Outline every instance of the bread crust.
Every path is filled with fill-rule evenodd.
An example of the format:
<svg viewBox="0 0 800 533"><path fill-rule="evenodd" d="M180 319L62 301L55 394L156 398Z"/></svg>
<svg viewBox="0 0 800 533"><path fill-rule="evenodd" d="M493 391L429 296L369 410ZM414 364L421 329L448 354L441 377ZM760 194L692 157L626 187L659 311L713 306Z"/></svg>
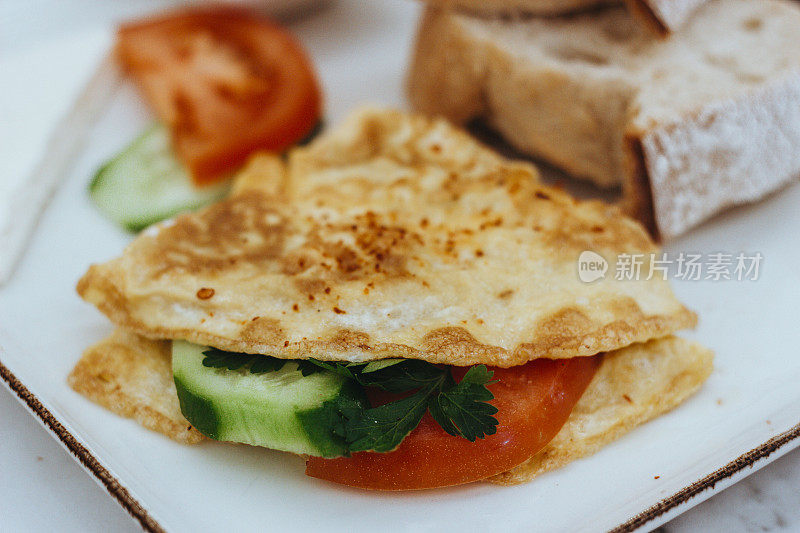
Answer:
<svg viewBox="0 0 800 533"><path fill-rule="evenodd" d="M662 37L666 37L680 28L692 15L698 9L709 0L625 0L628 7L635 16L647 27Z"/></svg>
<svg viewBox="0 0 800 533"><path fill-rule="evenodd" d="M625 187L628 206L638 204L637 210L629 212L651 229L651 233L663 240L673 239L717 214L732 207L757 201L800 178L800 69L756 88L736 98L727 98L704 105L678 122L665 122L643 131L632 129L629 134L637 146L629 156L637 160L637 173L628 175ZM653 206L646 210L648 198Z"/></svg>
<svg viewBox="0 0 800 533"><path fill-rule="evenodd" d="M656 241L661 241L662 237L655 219L653 204L653 195L646 167L641 139L634 135L625 136L626 158L627 169L626 174L627 179L623 186L624 194L618 205L630 216L640 221Z"/></svg>
<svg viewBox="0 0 800 533"><path fill-rule="evenodd" d="M596 8L605 5L617 4L621 0L427 0L428 4L443 7L451 7L468 12L488 16L505 16L517 14L543 16L555 16L569 14Z"/></svg>
<svg viewBox="0 0 800 533"><path fill-rule="evenodd" d="M622 209L642 222L656 239L671 240L725 209L763 198L800 176L799 56L791 54L800 44L794 25L800 26L800 11L795 3L778 0L720 0L703 5L676 35L665 41L643 32L623 8L611 8L558 21L525 20L491 21L431 8L423 16L422 27L433 31L420 37L410 70L409 95L414 108L429 114L440 114L458 123L481 117L520 152L544 159L576 177L590 180L603 187L623 185ZM723 46L730 33L735 41Z"/></svg>
<svg viewBox="0 0 800 533"><path fill-rule="evenodd" d="M613 188L621 185L625 153L620 149L636 90L624 77L613 73L593 79L590 83L566 73L557 62L544 60L520 66L520 62L510 50L493 42L489 36L476 33L477 25L468 25L472 20L481 25L480 19L471 19L440 8L429 8L422 16L407 81L407 93L414 109L432 116L442 116L458 125L480 116L519 151L544 159L576 177L588 180L603 188ZM602 59L582 54L577 60L592 62ZM564 50L566 55L574 50Z"/></svg>

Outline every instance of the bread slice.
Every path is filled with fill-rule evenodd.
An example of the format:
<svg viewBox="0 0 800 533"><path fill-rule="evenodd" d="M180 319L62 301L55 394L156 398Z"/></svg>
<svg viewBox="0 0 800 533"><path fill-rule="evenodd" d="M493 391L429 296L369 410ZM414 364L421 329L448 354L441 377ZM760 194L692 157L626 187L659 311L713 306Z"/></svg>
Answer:
<svg viewBox="0 0 800 533"><path fill-rule="evenodd" d="M699 9L686 26L669 39L659 39L636 23L627 10L615 7L562 19L489 20L429 7L423 16L409 76L409 93L413 108L461 123L481 117L520 151L543 158L574 175L606 187L622 184L626 207L661 238L673 238L726 207L759 199L800 174L800 6L786 0L714 0Z"/></svg>
<svg viewBox="0 0 800 533"><path fill-rule="evenodd" d="M665 36L679 29L699 7L709 0L626 0L630 10L650 27L660 35Z"/></svg>
<svg viewBox="0 0 800 533"><path fill-rule="evenodd" d="M543 16L550 16L568 14L595 8L602 5L621 4L621 0L428 0L428 4L434 4L440 7L452 7L475 14L495 16L500 16L516 14L521 14Z"/></svg>
<svg viewBox="0 0 800 533"><path fill-rule="evenodd" d="M467 12L484 16L507 16L520 15L553 16L571 14L613 4L621 4L621 0L428 0L428 3L442 7L452 7ZM695 10L708 0L626 0L630 10L652 30L660 35L665 36L679 28Z"/></svg>

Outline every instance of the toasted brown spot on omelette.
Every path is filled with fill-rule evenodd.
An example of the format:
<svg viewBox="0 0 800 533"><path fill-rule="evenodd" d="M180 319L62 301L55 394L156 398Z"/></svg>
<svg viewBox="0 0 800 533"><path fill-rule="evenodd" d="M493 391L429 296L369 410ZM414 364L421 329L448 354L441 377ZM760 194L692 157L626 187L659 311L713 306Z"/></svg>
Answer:
<svg viewBox="0 0 800 533"><path fill-rule="evenodd" d="M199 289L197 293L197 297L202 300L206 300L211 298L214 296L215 292L213 288L210 288L204 287L200 289Z"/></svg>
<svg viewBox="0 0 800 533"><path fill-rule="evenodd" d="M273 207L270 197L259 191L250 192L213 205L204 211L204 217L181 216L177 218L173 226L163 227L152 239L152 243L144 252L146 260L152 265L153 275L197 274L218 272L237 267L237 262L260 266L270 263L282 254L286 232L286 222L283 214Z"/></svg>
<svg viewBox="0 0 800 533"><path fill-rule="evenodd" d="M331 337L331 342L336 344L344 348L359 347L364 347L369 345L370 339L369 335L361 331L346 329L341 329Z"/></svg>
<svg viewBox="0 0 800 533"><path fill-rule="evenodd" d="M249 322L241 329L239 334L242 339L249 341L265 339L275 343L282 342L285 337L284 332L280 320L274 318L258 317Z"/></svg>
<svg viewBox="0 0 800 533"><path fill-rule="evenodd" d="M311 296L323 294L327 294L331 291L326 292L327 282L323 279L316 277L306 277L296 276L292 281L298 292L307 294Z"/></svg>
<svg viewBox="0 0 800 533"><path fill-rule="evenodd" d="M549 342L555 344L559 344L563 338L572 338L584 335L592 329L592 322L586 314L577 308L565 308L541 321L536 327L538 333L537 338L543 339L539 342L545 343Z"/></svg>

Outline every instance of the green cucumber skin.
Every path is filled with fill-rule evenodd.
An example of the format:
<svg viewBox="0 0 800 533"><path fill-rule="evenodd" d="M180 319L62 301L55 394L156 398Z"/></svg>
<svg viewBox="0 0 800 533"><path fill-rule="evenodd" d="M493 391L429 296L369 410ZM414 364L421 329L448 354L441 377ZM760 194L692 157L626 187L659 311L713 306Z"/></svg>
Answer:
<svg viewBox="0 0 800 533"><path fill-rule="evenodd" d="M90 198L103 215L131 232L138 232L155 223L183 212L197 209L219 200L226 195L230 187L228 182L199 187L194 185L188 173L172 153L168 132L164 126L156 123L150 127L115 156L99 168L90 182L88 189Z"/></svg>
<svg viewBox="0 0 800 533"><path fill-rule="evenodd" d="M332 433L331 428L341 421L341 412L349 410L360 410L367 406L368 402L363 389L355 383L348 380L344 384L338 398L323 403L321 407L297 413L297 417L311 442L315 443L322 457L330 458L350 455L347 443L343 436Z"/></svg>
<svg viewBox="0 0 800 533"><path fill-rule="evenodd" d="M341 419L341 410L366 405L364 390L345 378L329 372L321 372L304 378L291 362L279 371L262 374L203 367L201 362L203 347L179 341L173 341L173 370L181 411L190 423L206 436L215 440L236 442L303 454L330 458L347 455L347 447L344 438L334 433L333 428Z"/></svg>
<svg viewBox="0 0 800 533"><path fill-rule="evenodd" d="M175 383L181 410L185 417L192 425L196 429L205 436L214 440L220 440L217 432L220 422L212 403L204 398L195 394L183 385L181 381L174 379Z"/></svg>
<svg viewBox="0 0 800 533"><path fill-rule="evenodd" d="M88 187L90 198L104 215L130 232L137 233L155 223L172 217L183 212L196 210L224 198L230 190L230 180L217 184L198 186L194 185L188 173L173 155L166 126L154 123L119 153L100 167L93 176ZM321 118L304 138L298 142L297 146L304 146L318 136L325 126Z"/></svg>

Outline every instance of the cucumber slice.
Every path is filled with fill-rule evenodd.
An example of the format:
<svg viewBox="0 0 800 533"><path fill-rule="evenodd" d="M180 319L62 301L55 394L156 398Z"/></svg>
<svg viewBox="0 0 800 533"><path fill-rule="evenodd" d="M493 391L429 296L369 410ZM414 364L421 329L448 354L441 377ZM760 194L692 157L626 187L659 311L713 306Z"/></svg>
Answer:
<svg viewBox="0 0 800 533"><path fill-rule="evenodd" d="M281 370L257 374L244 370L205 367L202 363L206 347L182 341L173 341L172 348L173 373L182 412L189 422L202 433L212 439L242 443L302 454L326 457L335 457L347 454L346 440L334 433L334 428L342 422L341 410L366 405L363 390L351 381L335 373L326 371L304 376L297 369L297 363L289 362Z"/></svg>
<svg viewBox="0 0 800 533"><path fill-rule="evenodd" d="M188 173L172 152L167 128L160 124L154 124L119 154L100 168L89 185L90 197L104 215L131 231L137 232L154 223L184 211L197 209L220 199L226 195L230 187L229 180L216 184L198 187L194 185Z"/></svg>

